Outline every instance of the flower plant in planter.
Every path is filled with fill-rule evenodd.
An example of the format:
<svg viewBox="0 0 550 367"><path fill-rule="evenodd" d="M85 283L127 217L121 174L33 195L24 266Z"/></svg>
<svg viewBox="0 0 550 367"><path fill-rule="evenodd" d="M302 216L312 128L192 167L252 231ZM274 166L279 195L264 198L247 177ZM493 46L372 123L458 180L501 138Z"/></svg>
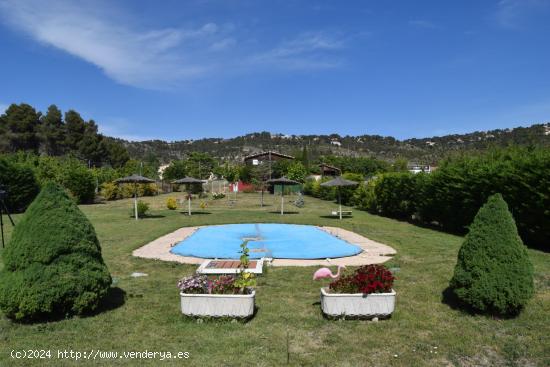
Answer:
<svg viewBox="0 0 550 367"><path fill-rule="evenodd" d="M340 277L340 278L330 283L329 290L335 293L360 293L364 294L379 293L389 293L392 289L394 278L393 274L383 265L374 264L359 267L354 273Z"/></svg>
<svg viewBox="0 0 550 367"><path fill-rule="evenodd" d="M395 300L396 292L392 289L395 278L391 272L383 265L374 264L359 267L353 273L344 275L330 283L328 289L324 288L321 289L321 306L324 313L330 316L384 317L391 315L395 306Z"/></svg>
<svg viewBox="0 0 550 367"><path fill-rule="evenodd" d="M180 290L182 313L192 316L231 317L240 317L244 318L252 316L254 311L255 290L253 288L256 284L254 274L243 271L248 267L249 260L247 244L245 241L241 246L240 272L235 275L231 275L209 276L197 274L186 277L178 281L178 287Z"/></svg>

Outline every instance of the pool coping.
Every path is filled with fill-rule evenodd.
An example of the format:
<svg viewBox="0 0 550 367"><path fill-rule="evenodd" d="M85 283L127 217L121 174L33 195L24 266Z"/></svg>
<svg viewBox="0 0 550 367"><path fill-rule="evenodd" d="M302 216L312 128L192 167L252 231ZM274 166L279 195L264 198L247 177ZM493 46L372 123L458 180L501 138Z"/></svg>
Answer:
<svg viewBox="0 0 550 367"><path fill-rule="evenodd" d="M395 249L389 246L369 239L354 232L337 227L321 226L314 226L338 238L360 247L364 250L359 254L352 256L338 258L305 260L295 259L274 259L271 263L272 266L298 266L337 265L356 266L383 263L392 258L396 253ZM181 263L186 264L200 264L209 259L177 255L170 252L171 248L191 235L200 228L210 226L197 226L193 227L184 227L160 237L133 251L132 255L136 257Z"/></svg>

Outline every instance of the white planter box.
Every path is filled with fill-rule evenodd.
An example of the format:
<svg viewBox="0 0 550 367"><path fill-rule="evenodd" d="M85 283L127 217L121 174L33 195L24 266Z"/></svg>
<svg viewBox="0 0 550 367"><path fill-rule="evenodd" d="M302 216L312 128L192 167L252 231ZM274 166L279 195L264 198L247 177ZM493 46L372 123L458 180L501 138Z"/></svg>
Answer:
<svg viewBox="0 0 550 367"><path fill-rule="evenodd" d="M255 289L250 294L240 295L206 294L190 294L180 293L181 299L181 309L183 314L190 316L228 317L245 318L252 316L254 312L255 300Z"/></svg>
<svg viewBox="0 0 550 367"><path fill-rule="evenodd" d="M324 314L331 316L344 316L367 317L387 317L394 311L396 294L394 290L390 293L373 293L366 295L361 293L355 294L348 294L328 293L325 288L321 288L321 307Z"/></svg>

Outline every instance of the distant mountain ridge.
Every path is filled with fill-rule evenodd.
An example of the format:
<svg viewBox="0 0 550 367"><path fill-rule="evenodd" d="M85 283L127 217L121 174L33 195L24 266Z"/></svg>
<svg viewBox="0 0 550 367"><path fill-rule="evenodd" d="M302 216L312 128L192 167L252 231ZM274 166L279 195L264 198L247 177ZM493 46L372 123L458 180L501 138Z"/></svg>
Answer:
<svg viewBox="0 0 550 367"><path fill-rule="evenodd" d="M154 155L163 163L182 158L193 151L208 153L220 159L240 161L247 155L266 150L272 150L287 154L298 154L306 145L310 159L315 159L322 155L359 156L370 156L386 160L393 160L397 158L403 158L421 163L434 164L450 152L465 151L481 151L494 146L506 146L510 145L550 147L550 122L524 127L510 129L498 129L487 131L480 131L464 134L455 134L428 138L399 140L392 137L385 137L377 135L341 136L337 134L323 135L294 135L274 134L267 132L252 133L232 138L207 138L196 140L186 140L170 142L159 140L132 142L114 138L125 145L131 157L141 159Z"/></svg>

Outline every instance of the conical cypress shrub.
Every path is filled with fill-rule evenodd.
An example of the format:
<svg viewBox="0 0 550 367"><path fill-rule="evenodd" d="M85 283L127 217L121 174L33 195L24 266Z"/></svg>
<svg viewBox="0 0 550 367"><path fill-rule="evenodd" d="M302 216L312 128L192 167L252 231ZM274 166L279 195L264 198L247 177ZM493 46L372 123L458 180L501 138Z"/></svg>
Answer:
<svg viewBox="0 0 550 367"><path fill-rule="evenodd" d="M534 291L533 278L533 267L529 259L527 251L518 234L514 219L509 211L506 203L500 194L495 194L489 198L486 204L480 208L476 215L458 255L458 259L453 278L451 279L450 286L459 300L476 311L499 315L513 315L518 313L532 296Z"/></svg>
<svg viewBox="0 0 550 367"><path fill-rule="evenodd" d="M111 277L101 255L101 249L93 226L60 186L49 182L29 207L20 222L16 224L11 240L3 253L4 268L0 274L0 308L8 317L18 320L29 321L85 313L96 309L102 297L106 295L111 283Z"/></svg>

